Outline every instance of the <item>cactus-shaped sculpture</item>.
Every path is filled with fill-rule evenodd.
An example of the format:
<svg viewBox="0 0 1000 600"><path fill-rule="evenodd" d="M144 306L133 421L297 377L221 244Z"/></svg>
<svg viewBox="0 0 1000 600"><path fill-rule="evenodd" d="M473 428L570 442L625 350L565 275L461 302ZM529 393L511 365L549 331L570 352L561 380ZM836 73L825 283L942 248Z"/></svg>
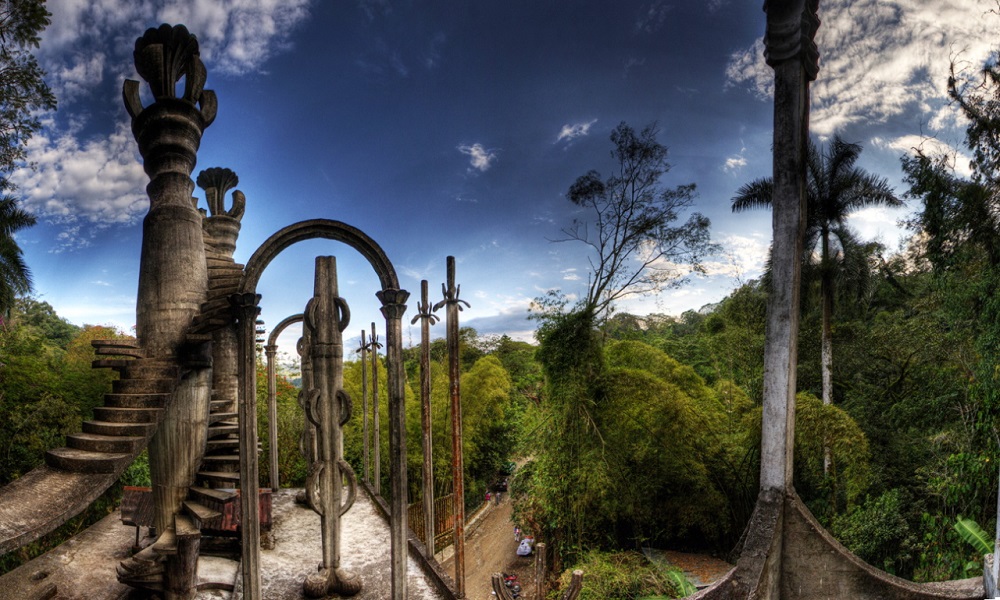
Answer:
<svg viewBox="0 0 1000 600"><path fill-rule="evenodd" d="M362 585L360 577L341 568L340 559L341 516L353 505L356 493L356 479L352 468L343 458L343 427L351 416L351 402L343 387L343 346L342 333L349 323L349 311L346 301L338 296L335 258L321 256L316 259L314 295L303 312L305 329L309 332L309 356L312 368L313 388L304 391L303 401L308 419L317 430L316 461L312 463L306 486L308 503L321 517L323 556L318 570L306 577L303 586L306 596L320 598L332 594L347 596L360 592ZM347 498L343 497L343 480L347 478Z"/></svg>

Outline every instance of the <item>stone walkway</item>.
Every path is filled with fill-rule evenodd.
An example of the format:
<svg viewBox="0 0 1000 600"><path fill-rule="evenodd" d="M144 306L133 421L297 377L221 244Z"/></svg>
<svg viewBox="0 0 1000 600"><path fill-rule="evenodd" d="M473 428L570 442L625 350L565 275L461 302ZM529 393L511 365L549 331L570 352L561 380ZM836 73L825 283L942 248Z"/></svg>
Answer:
<svg viewBox="0 0 1000 600"><path fill-rule="evenodd" d="M130 600L141 596L116 581L115 569L119 562L127 557L135 534L135 528L121 524L119 513L115 512L82 533L46 554L0 577L0 600L23 600L46 587L56 586L55 600ZM315 569L321 559L320 520L314 512L294 503L295 489L284 489L273 495L273 509L275 548L261 551L262 592L266 600L293 600L303 598L302 582L306 574ZM359 493L355 504L343 517L342 559L343 567L361 574L365 589L354 598L361 600L381 600L390 597L390 545L388 524L365 493ZM238 574L238 563L221 558L205 557L199 563L200 580L233 585ZM411 556L408 561L408 600L442 600L442 597ZM220 590L205 590L197 594L198 600L234 600L240 595Z"/></svg>

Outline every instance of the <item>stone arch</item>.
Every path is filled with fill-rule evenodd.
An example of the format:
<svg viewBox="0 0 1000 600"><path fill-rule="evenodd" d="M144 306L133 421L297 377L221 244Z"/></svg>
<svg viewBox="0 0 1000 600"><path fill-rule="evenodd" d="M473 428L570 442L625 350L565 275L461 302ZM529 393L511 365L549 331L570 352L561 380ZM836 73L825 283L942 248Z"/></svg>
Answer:
<svg viewBox="0 0 1000 600"><path fill-rule="evenodd" d="M409 293L400 289L395 269L379 245L361 230L336 220L315 219L292 224L276 232L259 247L247 262L239 286L239 292L230 298L235 310L239 351L241 426L241 455L255 457L241 462L240 485L244 492L241 496L241 509L244 515L255 514L257 507L250 499L257 497L258 471L255 455L250 449L257 445L256 416L255 320L258 313L260 296L255 292L261 276L272 260L285 249L298 242L313 239L329 239L342 242L356 250L369 262L379 279L381 290L375 293L382 305L381 311L386 321L387 392L389 408L391 499L389 503L391 600L404 600L407 596L407 546L405 376L402 361L402 319ZM260 597L259 547L259 528L256 519L246 519L241 553L244 589L250 590L246 597Z"/></svg>
<svg viewBox="0 0 1000 600"><path fill-rule="evenodd" d="M255 293L256 287L263 272L271 261L286 248L298 242L313 239L329 239L342 242L352 247L365 257L376 272L383 290L399 289L398 277L393 266L379 245L371 238L359 229L339 221L324 219L316 219L299 222L286 227L275 233L257 249L246 264L240 286L240 293Z"/></svg>

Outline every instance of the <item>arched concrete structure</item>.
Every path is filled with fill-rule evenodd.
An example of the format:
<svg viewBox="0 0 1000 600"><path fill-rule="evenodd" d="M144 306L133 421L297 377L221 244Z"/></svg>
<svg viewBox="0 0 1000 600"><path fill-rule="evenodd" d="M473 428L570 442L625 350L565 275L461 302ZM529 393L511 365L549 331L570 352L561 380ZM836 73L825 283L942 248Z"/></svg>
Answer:
<svg viewBox="0 0 1000 600"><path fill-rule="evenodd" d="M255 307L260 297L255 291L264 270L283 250L296 243L312 239L329 239L347 244L367 259L378 277L382 289L375 294L382 304L381 311L386 320L386 351L389 409L391 491L390 522L392 600L406 600L407 593L407 496L405 421L405 377L402 358L402 319L409 293L400 289L395 269L379 245L359 229L335 220L318 219L299 222L281 229L262 244L247 262L234 303L246 315L241 321L240 355L241 409L249 415L256 412L254 336L251 332L249 304ZM246 519L243 542L243 573L244 597L250 600L260 598L260 585L258 532L254 532L257 519ZM241 468L241 483L244 515L256 514L257 506L247 500L258 495L256 453L250 451L246 456L247 468ZM241 430L241 444L256 448L257 439L254 427L245 440Z"/></svg>
<svg viewBox="0 0 1000 600"><path fill-rule="evenodd" d="M383 251L374 240L358 229L339 221L324 219L316 219L299 222L284 228L273 235L260 246L247 262L240 288L241 293L254 292L264 270L271 261L286 248L298 242L313 239L329 239L342 242L352 247L365 257L372 266L378 276L382 290L399 290L398 279L393 266Z"/></svg>
<svg viewBox="0 0 1000 600"><path fill-rule="evenodd" d="M289 326L303 321L303 315L299 313L285 318L269 333L267 344L264 348L266 358L268 401L269 466L270 482L272 491L278 491L280 484L278 473L278 463L276 389L276 369L275 360L277 349L276 341L279 335Z"/></svg>

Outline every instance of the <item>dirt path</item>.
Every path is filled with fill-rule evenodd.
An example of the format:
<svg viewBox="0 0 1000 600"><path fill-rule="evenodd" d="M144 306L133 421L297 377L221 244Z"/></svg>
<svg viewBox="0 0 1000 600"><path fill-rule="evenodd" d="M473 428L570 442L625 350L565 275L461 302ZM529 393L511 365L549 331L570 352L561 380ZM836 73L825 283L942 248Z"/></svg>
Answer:
<svg viewBox="0 0 1000 600"><path fill-rule="evenodd" d="M522 598L533 599L534 589L533 581L534 557L520 557L516 555L517 544L513 536L513 524L511 520L511 501L505 496L499 506L493 505L486 514L467 531L465 547L466 597L470 600L491 600L496 597L491 595L491 577L493 573L499 572L517 575L522 587ZM454 558L450 557L441 563L447 573L454 576Z"/></svg>

